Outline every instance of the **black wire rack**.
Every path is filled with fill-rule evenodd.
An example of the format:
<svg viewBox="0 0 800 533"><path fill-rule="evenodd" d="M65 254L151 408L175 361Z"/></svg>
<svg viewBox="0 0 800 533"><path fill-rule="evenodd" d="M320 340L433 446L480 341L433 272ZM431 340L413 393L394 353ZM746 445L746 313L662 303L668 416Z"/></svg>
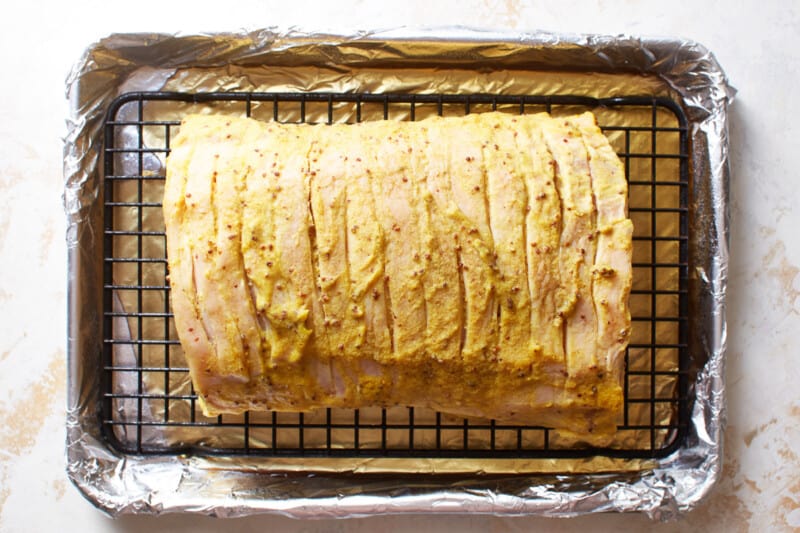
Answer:
<svg viewBox="0 0 800 533"><path fill-rule="evenodd" d="M689 155L687 121L680 107L669 99L646 97L589 98L580 96L281 93L161 93L126 93L115 100L105 119L104 172L104 262L102 403L101 424L108 442L121 452L133 454L169 454L188 453L238 455L340 457L545 458L575 458L599 455L626 458L664 457L681 445L688 422L688 221ZM630 192L629 211L634 224L634 280L631 298L633 333L626 353L624 384L625 406L615 443L605 448L576 447L552 429L464 419L417 408L324 409L313 413L254 413L206 418L200 410L174 328L170 306L164 228L161 213L165 159L183 114L208 110L287 122L356 122L379 119L417 120L433 114L454 115L493 110L524 114L545 111L557 114L592 110L624 164Z"/></svg>

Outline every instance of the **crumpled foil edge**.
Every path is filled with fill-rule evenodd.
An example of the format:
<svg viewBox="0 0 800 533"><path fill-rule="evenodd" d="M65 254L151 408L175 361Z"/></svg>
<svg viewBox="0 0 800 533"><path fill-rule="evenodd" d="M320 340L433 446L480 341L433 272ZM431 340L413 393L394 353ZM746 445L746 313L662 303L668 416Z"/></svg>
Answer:
<svg viewBox="0 0 800 533"><path fill-rule="evenodd" d="M736 93L709 50L692 41L648 39L625 36L569 35L543 32L503 33L453 27L424 29L399 29L343 35L271 28L244 33L200 35L135 34L111 35L89 47L66 80L70 111L64 149L64 206L68 221L69 284L67 445L67 475L86 498L109 515L187 511L226 517L271 512L298 518L352 517L392 513L481 513L503 515L573 516L592 512L637 511L665 521L691 509L709 492L720 475L725 414L724 357L726 346L725 300L729 245L727 108ZM388 65L433 59L420 47L419 55L411 58L392 54L392 43L417 41L490 47L540 52L540 65L526 56L520 60L529 68L546 67L555 54L575 69L637 72L657 75L674 89L690 121L693 174L703 185L692 187L690 202L694 207L694 227L704 230L689 243L703 250L690 275L690 284L697 284L697 330L691 335L693 355L704 361L694 379L691 424L685 444L651 470L639 473L479 477L456 482L434 476L388 476L362 479L336 475L260 472L256 462L243 460L232 467L224 458L181 456L126 456L109 447L101 434L98 396L102 322L97 305L87 305L86 297L100 298L96 288L102 234L95 222L100 219L102 126L105 110L127 79L138 67L153 66L162 69L271 61L290 51L314 46L333 63L345 62L352 66L369 61L366 51L380 45ZM449 58L457 64L480 64L480 56Z"/></svg>

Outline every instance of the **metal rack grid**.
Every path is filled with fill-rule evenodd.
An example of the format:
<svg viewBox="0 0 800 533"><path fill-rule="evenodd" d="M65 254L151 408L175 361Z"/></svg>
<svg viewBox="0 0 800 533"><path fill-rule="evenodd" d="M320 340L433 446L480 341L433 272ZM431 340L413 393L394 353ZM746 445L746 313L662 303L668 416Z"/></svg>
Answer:
<svg viewBox="0 0 800 533"><path fill-rule="evenodd" d="M689 158L687 123L681 108L669 99L646 97L591 98L574 96L279 93L128 93L116 99L106 117L104 156L104 261L102 405L101 422L106 439L120 452L136 454L175 454L190 451L204 454L331 457L570 458L600 455L627 458L665 457L681 444L688 421L688 216ZM182 115L209 106L266 120L348 122L386 118L413 121L429 114L450 115L497 109L513 113L594 111L624 164L630 188L630 215L634 222L634 284L631 297L633 333L625 358L625 408L617 442L609 448L577 448L550 429L462 419L418 408L330 409L304 414L267 412L205 418L199 408L172 322L161 210L165 158Z"/></svg>

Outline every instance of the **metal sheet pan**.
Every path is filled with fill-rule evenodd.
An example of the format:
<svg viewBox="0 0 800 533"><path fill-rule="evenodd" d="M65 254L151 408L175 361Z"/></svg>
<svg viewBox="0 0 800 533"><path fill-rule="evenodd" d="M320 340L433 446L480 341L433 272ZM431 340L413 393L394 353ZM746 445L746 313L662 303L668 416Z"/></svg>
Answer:
<svg viewBox="0 0 800 533"><path fill-rule="evenodd" d="M693 507L712 486L720 470L724 402L725 296L728 250L727 182L728 176L727 107L735 94L712 55L698 43L625 37L576 36L542 33L502 34L455 28L334 35L266 30L242 34L182 36L160 35L113 35L91 46L74 68L66 91L72 107L65 147L65 207L68 217L69 277L68 473L85 496L107 513L190 511L227 516L273 511L297 517L337 517L410 512L469 512L565 516L598 511L643 511L653 517L668 518ZM667 97L680 106L689 121L691 185L689 189L689 336L691 417L680 447L665 457L637 463L596 456L578 463L556 458L522 462L498 471L492 461L406 463L371 457L344 468L319 460L195 454L136 455L123 453L109 444L101 429L103 331L102 272L102 178L104 118L114 97L132 91L254 91L267 89L278 92L565 94L600 97L631 95Z"/></svg>

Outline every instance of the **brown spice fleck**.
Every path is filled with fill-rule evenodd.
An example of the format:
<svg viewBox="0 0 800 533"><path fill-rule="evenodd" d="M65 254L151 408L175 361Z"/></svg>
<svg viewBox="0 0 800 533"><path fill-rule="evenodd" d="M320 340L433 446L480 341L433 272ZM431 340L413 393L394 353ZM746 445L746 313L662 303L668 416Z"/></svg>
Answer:
<svg viewBox="0 0 800 533"><path fill-rule="evenodd" d="M596 268L595 271L598 276L606 278L613 277L616 273L615 269L614 269L610 267L599 267L601 268Z"/></svg>

